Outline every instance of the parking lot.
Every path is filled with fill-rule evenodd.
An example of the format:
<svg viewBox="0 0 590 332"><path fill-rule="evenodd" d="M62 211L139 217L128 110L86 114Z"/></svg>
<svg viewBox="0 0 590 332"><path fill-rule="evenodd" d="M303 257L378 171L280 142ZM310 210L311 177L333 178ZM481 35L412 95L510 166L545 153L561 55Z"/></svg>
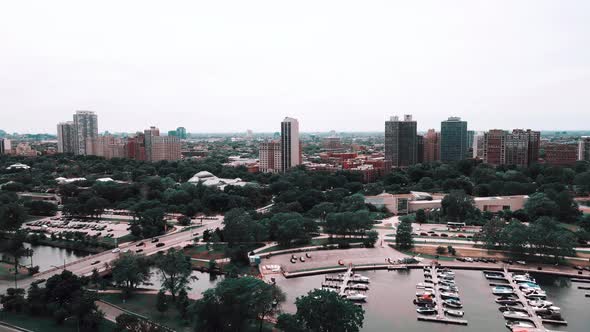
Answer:
<svg viewBox="0 0 590 332"><path fill-rule="evenodd" d="M129 234L129 224L125 222L105 220L87 219L74 218L58 215L54 217L49 217L25 223L22 226L23 229L35 231L41 231L47 234L55 234L63 232L81 232L91 236L96 236L108 238L119 238Z"/></svg>

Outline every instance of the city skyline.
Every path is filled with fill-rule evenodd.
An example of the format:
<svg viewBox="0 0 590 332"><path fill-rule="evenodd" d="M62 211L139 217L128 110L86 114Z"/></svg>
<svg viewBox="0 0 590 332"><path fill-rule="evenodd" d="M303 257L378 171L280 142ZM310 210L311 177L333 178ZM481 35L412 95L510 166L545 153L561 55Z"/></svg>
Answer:
<svg viewBox="0 0 590 332"><path fill-rule="evenodd" d="M301 132L328 131L380 131L384 120L391 114L413 114L421 129L438 128L437 123L450 116L460 117L471 123L471 129L529 127L544 130L584 130L590 121L590 101L586 96L586 87L590 85L590 49L588 39L590 24L586 17L590 4L581 0L556 4L548 1L496 2L468 1L456 6L435 2L409 4L380 2L358 6L344 2L301 3L293 6L271 2L256 4L189 3L172 6L157 6L142 2L110 3L87 7L71 2L56 1L49 4L11 3L0 15L0 65L1 79L0 122L4 130L23 133L53 132L54 119L65 118L75 110L86 109L101 114L101 127L113 132L127 131L131 121L141 129L155 123L165 131L182 125L192 132L274 132L275 120L286 115L306 121ZM128 17L134 17L134 25L128 25ZM27 116L25 122L15 114Z"/></svg>

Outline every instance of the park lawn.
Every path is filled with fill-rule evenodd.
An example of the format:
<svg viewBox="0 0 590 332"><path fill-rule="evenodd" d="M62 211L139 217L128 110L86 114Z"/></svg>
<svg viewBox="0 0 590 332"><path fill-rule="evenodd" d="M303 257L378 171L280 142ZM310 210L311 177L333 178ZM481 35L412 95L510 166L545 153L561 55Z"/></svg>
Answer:
<svg viewBox="0 0 590 332"><path fill-rule="evenodd" d="M288 247L280 245L269 247L259 252L259 254L266 253L274 251L301 248L313 246L320 246L325 245L332 244L336 245L339 241L347 243L356 243L363 242L363 238L333 238L330 243L330 238L315 238L310 241L310 243L297 245Z"/></svg>
<svg viewBox="0 0 590 332"><path fill-rule="evenodd" d="M209 260L213 259L217 259L224 258L227 245L226 243L213 243L208 246L206 244L189 247L184 249L184 254L192 258Z"/></svg>
<svg viewBox="0 0 590 332"><path fill-rule="evenodd" d="M169 301L168 310L161 314L156 309L156 294L135 294L124 302L120 294L99 294L100 299L129 311L148 318L159 324L166 326L178 332L186 331L190 331L190 325L185 325L169 295L168 297Z"/></svg>
<svg viewBox="0 0 590 332"><path fill-rule="evenodd" d="M74 321L64 323L64 325L58 325L49 317L32 316L24 313L16 313L0 312L0 320L1 320L10 324L16 326L29 330L37 332L74 332L78 331L77 326ZM103 321L99 328L99 332L111 332L115 329L115 324L103 318Z"/></svg>

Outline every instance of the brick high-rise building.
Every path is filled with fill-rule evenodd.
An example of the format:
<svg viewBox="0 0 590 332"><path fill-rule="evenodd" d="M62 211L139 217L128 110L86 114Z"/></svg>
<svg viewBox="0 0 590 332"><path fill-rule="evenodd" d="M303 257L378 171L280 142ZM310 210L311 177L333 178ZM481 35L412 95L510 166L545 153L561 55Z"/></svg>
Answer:
<svg viewBox="0 0 590 332"><path fill-rule="evenodd" d="M10 154L12 149L10 140L5 138L0 138L0 155L5 154Z"/></svg>
<svg viewBox="0 0 590 332"><path fill-rule="evenodd" d="M58 142L57 147L58 153L75 153L75 140L77 139L77 135L74 123L75 122L69 121L67 122L62 122L57 125L57 132Z"/></svg>
<svg viewBox="0 0 590 332"><path fill-rule="evenodd" d="M431 162L440 160L440 133L438 133L433 129L429 129L427 133L423 137L424 150L423 157L423 162Z"/></svg>
<svg viewBox="0 0 590 332"><path fill-rule="evenodd" d="M488 131L484 134L483 151L483 159L485 163L497 166L505 164L505 154L506 132L503 130L496 129Z"/></svg>
<svg viewBox="0 0 590 332"><path fill-rule="evenodd" d="M151 142L150 161L156 161L167 160L169 161L180 160L182 156L181 153L181 145L179 137L169 136L151 136Z"/></svg>
<svg viewBox="0 0 590 332"><path fill-rule="evenodd" d="M580 140L578 142L578 160L586 161L590 161L590 136L582 136Z"/></svg>
<svg viewBox="0 0 590 332"><path fill-rule="evenodd" d="M89 139L98 137L98 127L97 116L94 112L88 111L76 111L73 117L73 122L75 130L76 135L76 139L74 141L74 153L78 155L87 155L86 150L87 142Z"/></svg>
<svg viewBox="0 0 590 332"><path fill-rule="evenodd" d="M103 157L106 159L119 158L125 158L125 145L124 141L120 138L109 135L105 135L87 139L87 143L86 150L87 155L93 155Z"/></svg>
<svg viewBox="0 0 590 332"><path fill-rule="evenodd" d="M504 164L509 165L523 166L525 167L529 165L528 155L529 143L529 134L525 131L519 130L515 130L511 133L506 133L505 144L505 153Z"/></svg>
<svg viewBox="0 0 590 332"><path fill-rule="evenodd" d="M557 166L569 166L575 164L578 159L578 144L572 143L548 143L543 145L543 149L545 154L545 162L550 165Z"/></svg>
<svg viewBox="0 0 590 332"><path fill-rule="evenodd" d="M449 162L463 160L467 158L469 149L468 148L467 121L463 121L458 117L449 117L448 120L441 122L441 132L440 155L441 162Z"/></svg>
<svg viewBox="0 0 590 332"><path fill-rule="evenodd" d="M278 173L282 170L281 163L281 149L280 142L274 141L269 142L264 142L260 144L259 149L259 168L260 172Z"/></svg>
<svg viewBox="0 0 590 332"><path fill-rule="evenodd" d="M144 133L139 132L133 137L129 137L125 146L125 154L127 158L144 161L146 160L145 141L145 137Z"/></svg>
<svg viewBox="0 0 590 332"><path fill-rule="evenodd" d="M417 130L417 125L416 121L413 121L411 115L405 115L403 121L400 121L397 116L391 117L390 120L385 122L385 159L391 162L393 167L405 167L416 164L417 160L418 145Z"/></svg>
<svg viewBox="0 0 590 332"><path fill-rule="evenodd" d="M281 122L281 170L284 172L291 168L301 164L301 150L299 132L299 124L297 120L293 118L287 117Z"/></svg>
<svg viewBox="0 0 590 332"><path fill-rule="evenodd" d="M531 165L538 162L539 158L540 150L540 146L541 138L540 131L533 131L527 128L526 132L528 135L529 142L528 145L528 165Z"/></svg>

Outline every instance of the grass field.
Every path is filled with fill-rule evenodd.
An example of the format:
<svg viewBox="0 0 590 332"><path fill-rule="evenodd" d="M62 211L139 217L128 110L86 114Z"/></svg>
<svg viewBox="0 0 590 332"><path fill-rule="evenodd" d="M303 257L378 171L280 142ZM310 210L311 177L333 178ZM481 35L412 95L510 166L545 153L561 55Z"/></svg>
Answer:
<svg viewBox="0 0 590 332"><path fill-rule="evenodd" d="M150 319L160 324L179 332L190 331L189 324L186 324L180 316L176 308L169 297L169 301L168 310L163 313L159 313L156 309L156 300L157 296L154 294L135 294L124 302L120 294L100 294L100 297L103 301L111 303L122 308Z"/></svg>
<svg viewBox="0 0 590 332"><path fill-rule="evenodd" d="M184 254L192 258L203 259L207 260L224 258L226 249L228 244L222 243L213 243L209 245L199 245L187 248L184 249Z"/></svg>
<svg viewBox="0 0 590 332"><path fill-rule="evenodd" d="M0 280L14 280L14 273L12 270L14 265L3 262L0 262ZM17 276L17 280L24 278L28 276L28 272L26 268L21 268L19 269L19 273Z"/></svg>
<svg viewBox="0 0 590 332"><path fill-rule="evenodd" d="M313 246L320 246L330 244L336 244L340 241L347 243L359 243L363 241L363 238L333 238L331 242L329 238L318 238L310 240L310 243L293 246L289 247L278 245L267 248L259 252L261 254L279 250L294 249Z"/></svg>
<svg viewBox="0 0 590 332"><path fill-rule="evenodd" d="M0 320L25 329L37 332L77 332L78 330L75 322L70 322L66 321L64 325L57 325L51 318L32 316L25 314L18 314L14 313L0 312ZM115 324L104 319L99 330L101 332L111 332L115 329Z"/></svg>

